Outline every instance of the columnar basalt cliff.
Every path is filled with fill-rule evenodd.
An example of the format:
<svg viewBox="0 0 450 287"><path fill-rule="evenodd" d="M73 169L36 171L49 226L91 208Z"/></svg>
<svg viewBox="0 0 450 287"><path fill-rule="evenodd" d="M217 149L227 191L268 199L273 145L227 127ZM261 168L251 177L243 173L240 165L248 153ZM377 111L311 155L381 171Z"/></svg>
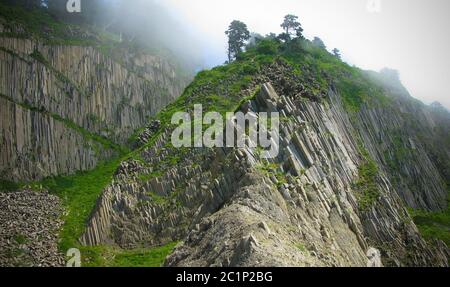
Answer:
<svg viewBox="0 0 450 287"><path fill-rule="evenodd" d="M187 80L173 65L163 58L141 52L124 54L119 61L100 52L95 48L87 46L55 45L44 44L40 39L27 39L2 36L0 42L0 72L2 76L0 81L1 121L1 150L0 173L3 178L18 181L27 181L40 179L51 175L66 174L79 170L87 170L95 167L97 162L118 154L134 130L143 127L150 116L154 115L180 94Z"/></svg>
<svg viewBox="0 0 450 287"><path fill-rule="evenodd" d="M198 73L186 88L188 77L170 56L163 56L117 39L109 40L89 28L58 22L42 9L38 16L39 29L0 17L0 176L1 220L13 230L0 232L0 265L61 266L67 249L78 248L81 252L84 266L120 266L128 264L178 266L449 266L448 201L450 181L450 113L438 104L428 106L412 98L393 74L364 71L348 65L319 45L302 38L279 40L268 37L252 44L231 63ZM258 119L261 112L278 112L280 116L279 142L273 141L280 153L266 160L263 148L250 145L251 137L246 133L247 147L175 148L172 140L174 112L187 112L192 116L196 104L201 104L204 112L244 112ZM148 254L159 249L156 261ZM257 134L270 126L259 125ZM43 230L45 238L38 236L37 228ZM29 253L30 246L39 246Z"/></svg>
<svg viewBox="0 0 450 287"><path fill-rule="evenodd" d="M146 245L159 245L178 240L184 240L166 261L167 266L364 266L374 254L379 254L383 264L387 266L447 266L448 248L441 242L428 243L422 238L405 207L410 206L433 210L444 208L447 194L445 183L446 174L441 172L414 130L402 131L409 134L405 144L415 145L407 151L408 158L397 159L400 166L406 166L412 172L403 176L400 182L392 182L393 167L386 163L397 146L395 131L407 125L408 114L420 112L419 116L429 116L430 121L420 121L420 127L429 130L433 111L426 106L405 106L402 99L391 98L388 110L382 102L372 106L362 106L358 112L350 114L344 109L339 91L333 88L329 89L321 102L297 96L301 92L308 93L304 87L287 87L289 66L279 63L268 67L240 92L238 98L252 98L238 106L240 111L255 113L267 111L274 103L282 118L281 127L280 155L275 159L267 161L260 158L258 149L198 149L180 152L170 147L170 128L154 135L154 140L141 153L140 160L132 159L122 163L116 174L114 181L99 200L81 242L88 245L117 244L125 248ZM206 95L218 91L206 85L192 90L192 94ZM280 95L276 92L284 89L286 95ZM418 172L428 174L417 179ZM447 151L439 156L449 156Z"/></svg>

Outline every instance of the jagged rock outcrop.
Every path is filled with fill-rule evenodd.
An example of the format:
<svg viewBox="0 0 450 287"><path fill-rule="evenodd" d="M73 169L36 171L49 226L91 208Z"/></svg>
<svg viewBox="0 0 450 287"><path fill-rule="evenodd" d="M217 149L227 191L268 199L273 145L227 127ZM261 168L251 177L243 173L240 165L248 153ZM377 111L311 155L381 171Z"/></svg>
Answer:
<svg viewBox="0 0 450 287"><path fill-rule="evenodd" d="M164 146L171 137L167 133L162 135L160 140L152 147L142 152L147 165L134 174L131 169L123 171L123 163L116 175L113 183L107 187L100 199L83 236L81 242L88 245L95 245L104 243L117 244L123 247L133 247L141 245L158 245L181 238L186 235L189 228L193 223L198 221L206 214L213 212L223 203L225 199L231 196L235 187L235 183L243 174L242 169L228 170L212 160L226 157L223 151L218 150L216 156L207 151L190 152L184 155L187 160L175 167L167 167L164 171L152 169L161 168L166 157L170 155L170 151L164 152ZM163 174L154 178L152 174ZM134 166L128 162L125 166ZM128 174L125 178L120 174ZM235 163L238 168L241 163Z"/></svg>
<svg viewBox="0 0 450 287"><path fill-rule="evenodd" d="M123 145L134 130L145 125L149 117L155 114L180 95L187 81L171 63L161 57L140 53L123 55L119 61L105 55L93 47L64 45L58 46L46 45L38 39L11 38L3 35L0 39L0 98L2 111L0 125L0 176L8 180L23 181L36 180L51 175L66 174L74 171L91 169L98 162L118 153L116 144Z"/></svg>
<svg viewBox="0 0 450 287"><path fill-rule="evenodd" d="M85 234L80 240L85 244L92 245L106 243L127 247L139 245L156 245L179 239L185 240L166 261L166 266L366 266L375 260L372 255L380 253L383 266L447 266L448 250L442 243L430 244L423 239L406 211L401 192L397 191L387 175L385 167L372 140L377 121L371 108L361 109L355 122L344 110L338 92L330 89L325 102L312 101L293 95L276 95L276 89L266 82L266 75L253 82L255 86L262 84L261 92L255 99L243 104L244 109L254 112L277 110L281 114L280 152L277 158L268 162L260 158L256 149L196 149L180 154L170 148L170 130L163 132L154 145L141 152L147 170L125 180L117 179L106 189L91 217ZM371 158L379 166L371 184L380 193L363 208L366 191L358 182L362 181L361 167ZM437 194L443 194L442 185L434 187ZM421 179L433 181L441 176L438 171L432 179ZM248 96L249 88L241 97ZM421 163L414 161L412 165Z"/></svg>
<svg viewBox="0 0 450 287"><path fill-rule="evenodd" d="M114 248L154 247L181 240L173 253L166 258L165 266L448 266L449 250L442 241L424 241L407 211L408 207L437 211L445 209L450 173L450 154L448 138L450 118L446 112L414 102L403 88L393 80L352 70L324 51L312 51L307 42L297 41L298 47L276 43L250 50L235 62L198 75L197 79L167 111L154 116L179 95L185 83L177 68L162 58L134 51L105 51L98 47L48 44L37 37L10 37L23 31L20 26L6 24L0 18L0 148L0 179L27 181L94 168L99 161L121 154L124 158L98 200L78 243L85 245L110 245ZM275 159L265 160L261 148L175 148L171 142L170 112L192 109L195 103L204 103L205 108L222 112L240 110L258 117L260 112L280 112L279 152ZM61 226L59 201L45 193L28 191L1 195L6 212L0 213L5 230L10 226L18 230L15 243L11 241L12 233L2 233L0 244L9 254L0 254L0 265L59 265L62 260L56 249L56 232ZM133 133L132 151L126 158L122 151ZM91 40L94 36L75 29L67 32ZM45 232L45 244L37 235L36 227ZM25 256L8 256L18 250L25 251ZM28 240L39 245L35 250L24 243ZM371 77L379 85L368 84L365 77ZM288 58L276 55L285 51ZM375 91L377 95L361 95ZM48 200L48 209L42 208Z"/></svg>
<svg viewBox="0 0 450 287"><path fill-rule="evenodd" d="M142 146L146 144L154 135L160 128L161 123L157 120L154 120L147 126L145 128L139 135L137 144L138 146Z"/></svg>
<svg viewBox="0 0 450 287"><path fill-rule="evenodd" d="M284 151L278 159L287 175L287 182L275 189L277 200L269 192L258 186L262 180L255 180L255 186L248 187L246 192L239 192L217 213L206 219L215 222L207 230L201 231L194 230L189 235L183 246L179 247L167 260L169 266L201 266L205 265L228 266L264 266L268 265L293 266L347 266L351 265L364 266L368 260L366 255L371 245L380 249L383 262L388 266L417 265L447 265L447 247L436 248L427 244L420 236L411 221L405 220L408 216L400 200L387 179L380 171L378 183L382 194L368 211L361 211L358 207L358 193L353 184L360 160L355 135L359 132L351 130L348 118L342 117L345 113L339 108L338 97L330 91L331 107L328 111L322 104L307 102L292 103L285 97L280 98L281 113L308 124L301 132L304 136L294 141L291 137L297 137L295 120L282 128L282 146ZM271 222L276 235L272 236L255 228L260 221ZM266 202L279 202L279 217L271 218L273 213ZM241 242L235 240L242 237L244 241L253 238L264 245L253 243L243 251ZM289 174L300 174L295 181ZM301 251L294 252L292 247L297 245ZM312 255L313 260L304 258L305 254ZM227 231L227 236L219 232L220 228ZM233 218L240 221L234 226Z"/></svg>

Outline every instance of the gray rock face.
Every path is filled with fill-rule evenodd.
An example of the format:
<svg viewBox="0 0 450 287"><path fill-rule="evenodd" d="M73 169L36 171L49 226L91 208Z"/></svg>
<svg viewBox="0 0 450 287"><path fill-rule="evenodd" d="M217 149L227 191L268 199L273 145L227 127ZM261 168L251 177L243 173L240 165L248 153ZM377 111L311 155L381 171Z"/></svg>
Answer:
<svg viewBox="0 0 450 287"><path fill-rule="evenodd" d="M147 143L159 129L161 125L160 121L156 120L154 120L147 126L145 128L139 135L137 144L139 145L143 145Z"/></svg>
<svg viewBox="0 0 450 287"><path fill-rule="evenodd" d="M446 266L448 250L444 247L437 248L429 246L420 236L411 221L405 222L408 217L400 199L382 171L378 183L383 194L370 210L362 212L358 207L357 191L353 186L360 160L356 139L353 135L359 133L358 129L353 130L339 102L339 97L330 91L331 109L326 109L323 105L312 102L293 102L286 97L280 96L280 112L292 119L282 127L281 144L283 151L276 161L287 175L287 184L260 178L254 180L254 185L245 188L246 192L239 190L221 210L207 219L214 222L206 231L191 231L186 240L165 262L169 266L334 266L364 266L377 264L370 252L375 245L381 252L381 259L387 266L419 265L431 265ZM260 230L261 222L268 222L273 235ZM244 244L238 238L251 238L260 243ZM290 176L299 174L297 178Z"/></svg>
<svg viewBox="0 0 450 287"><path fill-rule="evenodd" d="M70 173L76 170L86 170L94 168L98 161L114 156L118 152L104 146L96 141L85 137L77 131L67 126L50 115L27 109L4 98L0 98L0 112L1 118L0 129L1 133L0 142L1 147L0 162L0 178L4 179L21 181L39 179L45 176Z"/></svg>
<svg viewBox="0 0 450 287"><path fill-rule="evenodd" d="M61 219L63 214L63 209L59 198L44 191L36 192L28 190L10 193L0 193L0 266L5 267L21 266L36 267L64 266L64 256L58 252L58 233L63 223Z"/></svg>
<svg viewBox="0 0 450 287"><path fill-rule="evenodd" d="M51 175L66 174L74 171L91 169L99 161L118 153L109 143L124 144L133 131L145 125L148 117L154 115L179 95L187 82L167 60L151 55L124 55L120 64L91 47L73 46L49 46L34 40L0 37L0 106L1 110L0 133L0 177L11 180L24 181L36 180ZM106 141L101 141L98 137L104 137Z"/></svg>
<svg viewBox="0 0 450 287"><path fill-rule="evenodd" d="M260 157L261 150L252 148L174 149L170 143L171 127L161 127L161 122L154 121L145 126L149 119L179 95L187 82L170 62L157 56L127 52L118 59L100 52L93 47L45 45L38 40L2 37L0 44L0 179L27 181L94 168L99 161L116 156L135 129L145 127L133 144L142 147L120 164L112 180L98 200L80 240L83 245L111 244L126 248L155 246L175 241L182 241L164 263L169 266L448 266L449 250L441 241L427 242L422 238L407 211L407 207L436 211L445 209L450 177L450 114L437 105L429 107L411 100L405 89L394 81L368 75L385 86L385 92L390 94L389 103L363 104L360 110L349 113L343 107L341 95L332 86L327 94L313 72L295 73L290 65L281 61L263 67L253 78L252 84L241 91L239 99L249 97L258 87L260 92L239 109L256 115L260 112L279 112L281 116L279 155L268 161ZM0 266L61 266L64 258L57 252L57 233L61 226L62 207L58 199L46 193L27 191L0 194ZM207 82L190 92L200 95L231 96L226 87L235 87L239 76L224 79L219 89ZM0 19L0 32L21 34L25 31ZM83 38L87 39L95 35L85 34ZM75 35L81 31L67 31Z"/></svg>
<svg viewBox="0 0 450 287"><path fill-rule="evenodd" d="M387 168L379 157L371 138L375 133L370 127L377 118L369 116L374 110L362 109L357 116L362 120L355 123L344 110L338 94L330 89L327 104L277 94L271 83L265 83L255 101L243 104L249 111L258 112L276 109L282 116L279 156L269 162L260 158L256 149L198 149L182 151L170 148L170 129L162 133L153 146L141 153L146 170L126 179L116 179L105 191L92 215L82 242L88 245L115 243L125 247L161 244L176 240L184 240L166 260L166 266L416 266L447 266L448 249L442 244L431 245L421 238L406 210L401 192L395 188L387 174ZM355 183L359 177L359 168L366 161L360 150L362 145L367 148L369 156L374 159L379 167L375 184L381 193L368 208L363 210L360 203L361 191ZM435 193L443 194L442 186L435 186ZM433 175L441 179L440 172Z"/></svg>
<svg viewBox="0 0 450 287"><path fill-rule="evenodd" d="M366 147L385 171L398 194L409 207L436 211L446 209L448 192L446 185L450 178L449 173L450 154L448 142L442 142L443 135L437 135L438 127L436 116L423 104L413 102L409 99L398 99L394 98L395 104L387 107L371 108L364 107L353 123L358 129ZM450 131L450 120L440 123L439 127Z"/></svg>
<svg viewBox="0 0 450 287"><path fill-rule="evenodd" d="M163 171L156 172L159 176L149 176L156 171L152 169L161 165L163 158L170 156L169 154L156 156L164 147L157 144L143 153L147 163L137 173L126 176L119 176L125 172L118 172L112 184L108 186L98 201L96 209L89 222L85 234L81 237L81 242L87 245L92 245L113 243L124 247L149 246L167 243L184 237L189 229L197 224L206 214L210 214L218 209L221 204L232 194L237 180L243 175L244 163L236 163L237 169L231 170L222 169L217 162L211 161L212 158L230 158L234 155L225 155L222 150L212 154L208 152L189 152L182 163L174 167L168 167ZM161 139L167 139L167 135L162 135ZM198 162L204 163L202 165L194 166ZM161 144L167 142L160 140Z"/></svg>

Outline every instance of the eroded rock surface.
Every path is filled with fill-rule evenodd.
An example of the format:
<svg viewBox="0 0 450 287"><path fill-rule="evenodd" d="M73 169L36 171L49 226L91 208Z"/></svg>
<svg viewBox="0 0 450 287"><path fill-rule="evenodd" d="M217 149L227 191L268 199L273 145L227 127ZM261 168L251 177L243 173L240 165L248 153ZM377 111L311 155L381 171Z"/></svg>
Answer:
<svg viewBox="0 0 450 287"><path fill-rule="evenodd" d="M356 122L344 111L338 94L330 89L325 103L288 95L279 95L270 83L255 81L255 88L260 86L261 91L254 99L242 106L247 112L276 111L281 113L280 152L275 159L267 161L260 158L258 149L191 149L181 152L170 147L170 130L162 133L153 145L142 152L144 170L125 180L117 177L100 199L81 241L89 245L113 243L126 247L143 245L150 246L177 240L184 240L166 260L166 266L365 266L369 265L402 266L447 266L448 248L442 243L430 244L421 237L406 210L402 194L392 183L371 139L375 132L370 126L372 109L363 109L358 115L362 122ZM360 177L360 167L368 164L369 157L379 166L373 180L379 195L364 208L361 202L366 193L357 183ZM444 186L435 186L435 192L441 196L445 193ZM253 89L243 91L243 97ZM380 254L381 258L374 258L374 254ZM434 173L441 180L442 175Z"/></svg>
<svg viewBox="0 0 450 287"><path fill-rule="evenodd" d="M133 131L146 125L148 117L155 114L180 95L188 80L179 74L173 64L160 57L143 53L139 54L125 53L119 61L100 52L92 47L66 45L62 46L45 45L37 39L12 38L4 36L0 38L0 123L0 177L8 180L21 181L38 180L51 175L67 174L75 171L92 169L99 162L119 153L118 145L125 145Z"/></svg>
<svg viewBox="0 0 450 287"><path fill-rule="evenodd" d="M57 196L51 195L44 191L37 192L29 190L17 191L19 192L0 193L0 266L7 267L17 266L40 267L64 266L64 256L58 251L58 233L63 223L62 219L64 211L60 200Z"/></svg>

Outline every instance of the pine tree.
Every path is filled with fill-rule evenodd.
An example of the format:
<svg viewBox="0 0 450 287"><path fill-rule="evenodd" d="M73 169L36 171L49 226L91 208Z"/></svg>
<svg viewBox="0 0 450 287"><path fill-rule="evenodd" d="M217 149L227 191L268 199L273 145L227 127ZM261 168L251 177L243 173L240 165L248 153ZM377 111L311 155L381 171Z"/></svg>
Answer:
<svg viewBox="0 0 450 287"><path fill-rule="evenodd" d="M235 59L239 53L241 53L246 41L250 38L250 33L247 28L246 24L237 20L233 20L228 29L225 33L228 37L228 58L229 62Z"/></svg>
<svg viewBox="0 0 450 287"><path fill-rule="evenodd" d="M298 16L292 15L293 14L289 14L284 17L284 21L283 22L280 26L284 29L284 34L289 36L289 39L293 33L294 32L296 33L295 34L298 38L302 38L303 28L302 28L300 23L298 20ZM287 38L285 35L283 38Z"/></svg>
<svg viewBox="0 0 450 287"><path fill-rule="evenodd" d="M333 52L334 56L338 58L339 59L341 59L341 54L339 49L335 48L334 48L332 52Z"/></svg>

